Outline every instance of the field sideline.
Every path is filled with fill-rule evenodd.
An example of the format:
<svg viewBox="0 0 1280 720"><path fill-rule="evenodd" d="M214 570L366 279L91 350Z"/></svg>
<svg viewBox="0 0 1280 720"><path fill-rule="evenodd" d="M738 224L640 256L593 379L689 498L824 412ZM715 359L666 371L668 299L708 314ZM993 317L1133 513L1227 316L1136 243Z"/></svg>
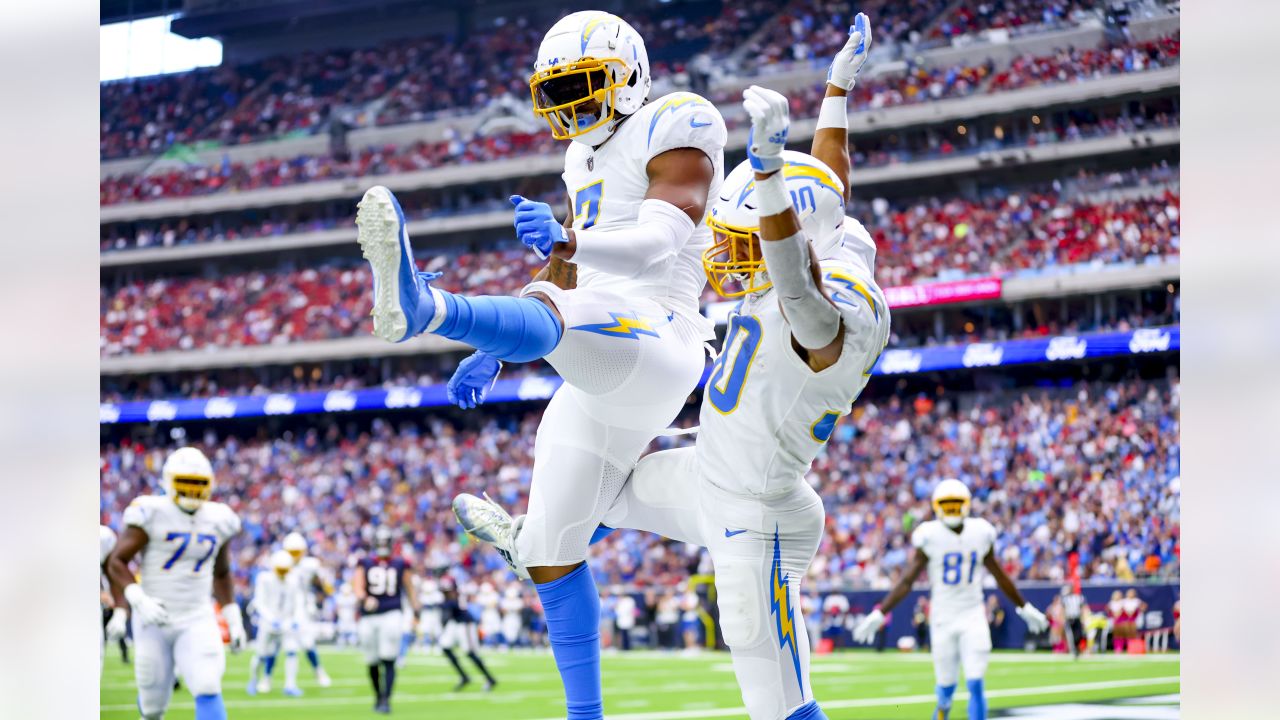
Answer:
<svg viewBox="0 0 1280 720"><path fill-rule="evenodd" d="M393 704L393 715L449 720L551 720L563 717L563 697L549 653L486 653L486 660L501 684L491 694L481 692L478 681L460 694L450 691L457 678L442 656L414 653L399 674ZM615 720L695 720L699 718L745 718L727 653L687 655L639 651L605 654L603 669L607 714ZM1059 656L1002 651L993 656L987 682L990 709L1060 702L1075 702L1178 693L1180 660L1176 654L1141 657L1097 657L1075 661ZM927 717L934 702L932 667L928 655L854 651L814 658L813 690L831 719L860 718L890 720ZM257 720L323 720L374 716L370 689L361 656L351 650L322 649L323 663L335 682L330 689L316 688L304 659L300 674L304 697L288 698L279 693L283 663L277 663L272 694L251 697L246 694L248 652L229 657L224 690L229 717ZM132 669L108 650L101 695L102 718L137 718ZM178 720L194 717L191 696L179 689L166 717ZM965 718L966 696L961 685L952 719Z"/></svg>

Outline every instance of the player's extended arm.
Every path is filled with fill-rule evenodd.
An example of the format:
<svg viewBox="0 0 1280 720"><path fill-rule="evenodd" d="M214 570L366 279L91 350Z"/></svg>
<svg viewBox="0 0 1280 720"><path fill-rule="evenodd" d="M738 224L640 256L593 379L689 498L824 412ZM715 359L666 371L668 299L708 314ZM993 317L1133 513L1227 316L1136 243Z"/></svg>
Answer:
<svg viewBox="0 0 1280 720"><path fill-rule="evenodd" d="M522 240L539 252L612 274L634 276L653 266L673 260L688 241L705 214L715 170L711 159L701 150L687 147L669 150L652 157L646 167L649 183L645 198L639 208L636 224L607 230L585 229L546 229L549 207L544 204L525 201L517 204L516 225Z"/></svg>
<svg viewBox="0 0 1280 720"><path fill-rule="evenodd" d="M247 635L244 628L241 610L235 599L233 578L229 553L229 544L224 542L215 557L213 569L212 588L213 595L228 626L228 634L232 651L237 652L247 644Z"/></svg>
<svg viewBox="0 0 1280 720"><path fill-rule="evenodd" d="M843 343L843 324L840 312L822 290L809 241L803 233L782 173L784 162L782 156L789 128L788 105L785 96L766 88L752 86L744 92L744 105L752 121L748 158L755 172L757 207L760 218L761 251L769 276L778 292L779 302L791 328L794 344L798 345L812 370L821 371L838 361Z"/></svg>
<svg viewBox="0 0 1280 720"><path fill-rule="evenodd" d="M885 621L885 613L891 611L910 591L913 584L923 570L927 567L928 557L923 550L917 548L908 567L898 582L874 609L868 615L864 616L854 628L853 637L856 642L867 643L871 642Z"/></svg>
<svg viewBox="0 0 1280 720"><path fill-rule="evenodd" d="M927 566L928 558L924 551L917 548L908 567L898 582L882 600L878 605L882 612L889 612L907 596L915 582Z"/></svg>
<svg viewBox="0 0 1280 720"><path fill-rule="evenodd" d="M834 58L829 70L825 95L817 121L815 132L811 147L811 154L832 168L844 185L845 201L851 197L849 182L851 167L848 149L848 130L847 97L854 85L857 74L866 60L871 48L871 30L867 15L859 13L850 27L847 42Z"/></svg>
<svg viewBox="0 0 1280 720"><path fill-rule="evenodd" d="M998 562L993 551L989 551L984 559L984 566L993 577L1002 593L1006 595L1015 606L1017 614L1025 621L1032 634L1042 632L1049 627L1047 619L1037 608L1027 602L1016 586Z"/></svg>

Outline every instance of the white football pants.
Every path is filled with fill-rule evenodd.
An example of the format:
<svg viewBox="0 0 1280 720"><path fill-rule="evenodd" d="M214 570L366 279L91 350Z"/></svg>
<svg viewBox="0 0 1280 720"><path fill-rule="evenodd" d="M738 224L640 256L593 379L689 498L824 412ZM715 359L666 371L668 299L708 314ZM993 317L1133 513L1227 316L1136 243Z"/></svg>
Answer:
<svg viewBox="0 0 1280 720"><path fill-rule="evenodd" d="M527 567L570 566L585 559L591 536L618 494L639 457L651 440L673 422L693 391L705 367L704 330L699 321L674 314L649 298L628 298L606 291L586 289L562 290L547 282L534 282L522 294L543 293L553 301L564 322L563 339L546 358L565 382L550 400L537 431L528 511L515 541L519 561Z"/></svg>
<svg viewBox="0 0 1280 720"><path fill-rule="evenodd" d="M602 523L610 527L639 529L707 547L713 562L721 631L732 656L735 673L751 720L782 720L813 699L809 676L809 639L800 605L800 585L821 541L825 516L821 500L802 479L780 497L756 498L727 493L699 477L694 446L654 453L642 459Z"/></svg>

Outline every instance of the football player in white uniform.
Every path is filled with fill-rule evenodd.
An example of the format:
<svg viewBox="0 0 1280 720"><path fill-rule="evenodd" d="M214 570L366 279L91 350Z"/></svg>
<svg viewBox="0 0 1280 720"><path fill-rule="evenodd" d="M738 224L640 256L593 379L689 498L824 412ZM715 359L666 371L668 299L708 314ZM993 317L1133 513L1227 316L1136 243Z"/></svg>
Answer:
<svg viewBox="0 0 1280 720"><path fill-rule="evenodd" d="M699 260L712 235L704 222L709 201L716 197L723 174L724 121L708 100L691 93L675 93L647 102L651 81L644 41L628 23L609 13L583 10L554 23L540 45L530 83L536 113L547 121L555 138L570 140L562 176L569 197L565 224L557 222L549 205L515 196L515 230L521 241L550 264L516 297L465 297L429 285L435 276L416 272L400 208L385 187L368 190L357 212L360 244L375 273L374 334L397 343L425 331L464 342L482 351L464 361L453 383L454 395L480 396L496 378L501 361L524 362L545 357L565 381L548 405L538 431L528 514L508 539L493 536L484 501L466 495L455 507L462 522L475 536L518 554L542 595L550 637L565 686L570 719L602 716L598 641L599 595L584 561L591 536L647 444L673 420L705 370L704 342L714 337L712 325L698 312L704 282Z"/></svg>
<svg viewBox="0 0 1280 720"><path fill-rule="evenodd" d="M714 565L721 625L749 715L754 720L825 718L813 697L809 679L809 638L800 609L800 582L818 548L825 520L821 500L803 480L810 464L861 391L890 333L888 305L873 279L874 243L859 223L843 216L849 165L844 98L869 48L865 16L861 16L832 70L840 112L823 110L811 155L783 151L789 123L786 97L755 86L743 94L753 123L749 159L726 177L708 221L717 241L704 254L704 273L719 294L744 299L730 319L723 348L706 384L697 446L655 453L640 461L621 495L603 519L604 526L642 529L708 547Z"/></svg>
<svg viewBox="0 0 1280 720"><path fill-rule="evenodd" d="M291 532L283 539L282 546L293 557L294 565L291 574L295 576L297 585L302 591L303 605L297 638L298 644L313 669L317 684L323 688L331 686L331 680L323 668L316 650L315 625L319 612L318 600L333 595L333 586L323 571L319 558L307 555L308 546L305 538L299 532Z"/></svg>
<svg viewBox="0 0 1280 720"><path fill-rule="evenodd" d="M335 597L337 644L341 646L353 645L357 644L357 607L358 603L351 584L347 583L341 586Z"/></svg>
<svg viewBox="0 0 1280 720"><path fill-rule="evenodd" d="M106 590L102 594L103 598L103 608L112 607L112 618L118 613L124 613L122 609L114 607L114 603L107 604L110 599L109 581L106 581L106 563L107 559L117 543L117 535L111 528L105 525L100 525L100 566L102 570L102 582L105 582ZM99 617L100 638L100 673L102 669L105 655L105 645L107 638L105 631L105 627L101 621L103 616ZM121 626L126 621L122 619L116 623Z"/></svg>
<svg viewBox="0 0 1280 720"><path fill-rule="evenodd" d="M246 643L240 608L235 602L228 541L240 531L240 520L228 506L210 500L215 482L210 462L197 448L185 447L170 454L161 469L165 495L139 496L124 511L122 536L108 560L108 571L117 608L131 607L139 710L144 720L162 718L173 692L175 666L195 699L196 720L221 720L227 717L221 693L221 681L226 662L219 628L210 595L220 604L234 652ZM135 582L128 563L140 553L140 582Z"/></svg>
<svg viewBox="0 0 1280 720"><path fill-rule="evenodd" d="M257 619L256 649L251 662L247 694L253 695L270 691L270 678L277 656L283 647L285 654L285 677L284 694L293 697L301 696L302 692L297 684L299 635L304 615L304 590L293 573L295 562L291 553L283 549L273 552L269 559L269 568L261 570L255 577L251 609ZM260 663L264 674L259 678Z"/></svg>
<svg viewBox="0 0 1280 720"><path fill-rule="evenodd" d="M441 636L443 628L443 606L445 598L437 579L429 575L425 575L420 580L418 590L421 610L419 620L419 630L421 634L422 645L426 648L435 648Z"/></svg>
<svg viewBox="0 0 1280 720"><path fill-rule="evenodd" d="M870 642L885 622L885 615L909 593L916 578L927 568L930 587L930 639L935 670L938 703L934 717L938 720L948 719L957 683L959 667L963 667L969 694L968 717L972 720L985 720L987 715L983 680L992 645L985 614L981 566L992 575L1001 591L1014 603L1017 612L1032 633L1042 632L1049 626L1045 615L1026 601L999 564L993 549L997 532L986 519L968 517L972 500L969 489L957 479L946 479L939 483L931 495L935 519L920 524L912 533L911 541L916 550L911 562L899 581L876 607L855 626L854 637L857 642Z"/></svg>

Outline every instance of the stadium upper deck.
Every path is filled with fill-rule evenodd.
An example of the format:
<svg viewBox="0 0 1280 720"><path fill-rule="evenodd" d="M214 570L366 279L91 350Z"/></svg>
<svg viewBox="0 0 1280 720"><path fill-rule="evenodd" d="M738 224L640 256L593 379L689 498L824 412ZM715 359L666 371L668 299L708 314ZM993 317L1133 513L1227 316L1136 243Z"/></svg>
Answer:
<svg viewBox="0 0 1280 720"><path fill-rule="evenodd" d="M405 7L390 30L366 19L367 29L344 18L341 35L318 47L290 39L292 34L249 38L241 27L205 28L223 34L229 57L246 56L253 60L227 62L216 70L103 84L101 153L104 159L156 154L176 144L206 141L226 145L318 131L327 123L329 108L340 108L374 127L467 112L505 94L525 95L523 70L514 69L508 59L533 56L543 28L554 18L549 8L495 4L475 17L445 15L425 2L416 18ZM668 2L611 2L603 7L624 15L646 38L656 78L675 77L697 85L719 74L741 78L787 66L809 64L837 49L853 12L846 4L814 0L796 0L781 7L759 0L729 3L711 0ZM943 0L868 0L858 5L873 18L880 57L899 57L943 40L962 45L977 39L1098 24L1106 15L1097 1L1028 0L976 4ZM1133 3L1152 16L1156 3ZM253 11L240 8L238 14L252 22ZM195 19L184 16L176 26L191 26ZM264 58L263 47L275 48L277 54Z"/></svg>

